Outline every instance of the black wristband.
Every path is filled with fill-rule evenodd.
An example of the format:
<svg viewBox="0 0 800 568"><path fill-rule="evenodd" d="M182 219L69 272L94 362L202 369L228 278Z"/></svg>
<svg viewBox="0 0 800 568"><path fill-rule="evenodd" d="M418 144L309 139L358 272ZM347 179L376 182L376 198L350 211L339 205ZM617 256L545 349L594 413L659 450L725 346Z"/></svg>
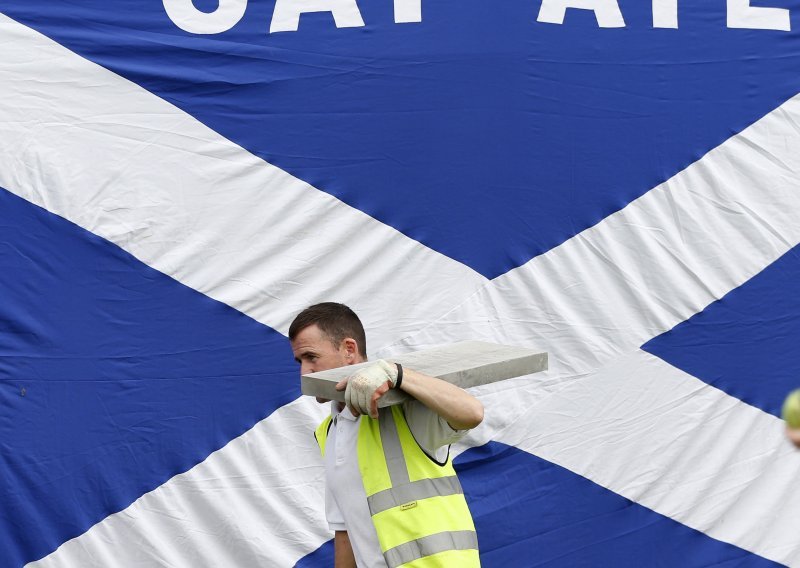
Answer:
<svg viewBox="0 0 800 568"><path fill-rule="evenodd" d="M403 377L403 369L400 363L395 363L395 364L397 368L397 378L395 384L393 388L398 390L401 386L402 381Z"/></svg>

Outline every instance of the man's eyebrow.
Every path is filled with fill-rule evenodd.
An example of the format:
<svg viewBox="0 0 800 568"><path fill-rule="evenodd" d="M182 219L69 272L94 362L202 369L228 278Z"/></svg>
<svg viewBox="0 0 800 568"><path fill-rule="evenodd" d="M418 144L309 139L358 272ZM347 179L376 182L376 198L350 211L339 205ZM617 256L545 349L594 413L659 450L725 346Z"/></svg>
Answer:
<svg viewBox="0 0 800 568"><path fill-rule="evenodd" d="M309 356L316 356L316 353L312 350L304 350L299 352L298 356L295 356L295 360L297 363L301 363L301 359L304 357Z"/></svg>

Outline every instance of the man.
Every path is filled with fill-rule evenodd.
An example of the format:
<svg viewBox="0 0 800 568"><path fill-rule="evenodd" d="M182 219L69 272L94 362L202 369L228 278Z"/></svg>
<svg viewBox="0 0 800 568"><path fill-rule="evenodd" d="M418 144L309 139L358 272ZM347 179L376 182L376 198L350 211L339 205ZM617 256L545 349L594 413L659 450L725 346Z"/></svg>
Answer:
<svg viewBox="0 0 800 568"><path fill-rule="evenodd" d="M415 568L453 567L464 568L479 566L477 541L472 520L449 457L449 445L483 421L483 407L479 401L458 387L391 362L381 360L336 385L337 390L344 390L346 403L331 402L331 414L315 432L323 455L326 475L326 515L334 536L336 568L393 568L412 561ZM366 340L363 326L354 312L342 304L328 302L311 306L299 314L290 326L289 337L294 355L304 374L366 362ZM391 388L399 388L413 397L406 403L378 410L377 401Z"/></svg>

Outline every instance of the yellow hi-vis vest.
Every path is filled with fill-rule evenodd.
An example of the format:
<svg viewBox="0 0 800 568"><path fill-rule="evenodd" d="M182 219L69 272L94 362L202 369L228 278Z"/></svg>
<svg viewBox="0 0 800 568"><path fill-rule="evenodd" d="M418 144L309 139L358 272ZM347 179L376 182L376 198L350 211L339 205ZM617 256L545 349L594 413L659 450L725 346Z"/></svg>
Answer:
<svg viewBox="0 0 800 568"><path fill-rule="evenodd" d="M445 463L439 464L427 455L416 442L405 419L401 406L397 405L382 409L377 420L363 415L360 420L357 442L358 462L371 516L383 555L389 568L475 568L480 566L476 531L462 489L448 456ZM324 457L327 436L332 416L328 416L316 430L315 436Z"/></svg>

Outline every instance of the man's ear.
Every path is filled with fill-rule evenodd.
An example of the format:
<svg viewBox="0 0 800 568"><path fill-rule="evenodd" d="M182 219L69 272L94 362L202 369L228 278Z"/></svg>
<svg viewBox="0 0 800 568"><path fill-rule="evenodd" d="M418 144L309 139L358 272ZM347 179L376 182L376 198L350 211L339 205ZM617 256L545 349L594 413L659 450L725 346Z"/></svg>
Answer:
<svg viewBox="0 0 800 568"><path fill-rule="evenodd" d="M355 339L347 337L343 340L341 344L345 351L345 357L349 364L355 363L359 358L358 344Z"/></svg>

